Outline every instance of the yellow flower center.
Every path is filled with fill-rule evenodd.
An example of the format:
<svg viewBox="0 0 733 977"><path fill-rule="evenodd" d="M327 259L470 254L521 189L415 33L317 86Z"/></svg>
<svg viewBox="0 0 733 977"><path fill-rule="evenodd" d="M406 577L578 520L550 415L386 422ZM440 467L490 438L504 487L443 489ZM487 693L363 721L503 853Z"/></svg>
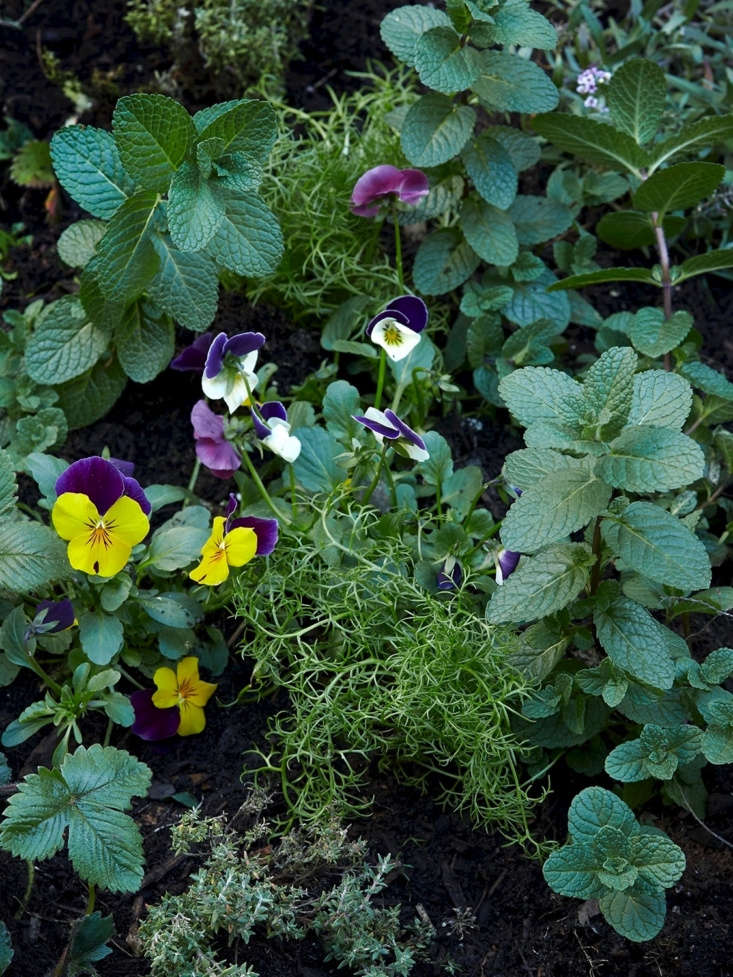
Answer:
<svg viewBox="0 0 733 977"><path fill-rule="evenodd" d="M195 682L192 678L186 678L183 682L179 684L177 689L178 697L178 705L183 704L184 701L196 693Z"/></svg>
<svg viewBox="0 0 733 977"><path fill-rule="evenodd" d="M402 344L403 340L403 336L399 329L393 324L385 326L383 333L384 342L391 346L398 346Z"/></svg>
<svg viewBox="0 0 733 977"><path fill-rule="evenodd" d="M116 527L113 519L106 523L101 518L97 521L90 520L85 523L91 532L87 540L87 545L91 546L102 545L107 549L112 545L110 531Z"/></svg>

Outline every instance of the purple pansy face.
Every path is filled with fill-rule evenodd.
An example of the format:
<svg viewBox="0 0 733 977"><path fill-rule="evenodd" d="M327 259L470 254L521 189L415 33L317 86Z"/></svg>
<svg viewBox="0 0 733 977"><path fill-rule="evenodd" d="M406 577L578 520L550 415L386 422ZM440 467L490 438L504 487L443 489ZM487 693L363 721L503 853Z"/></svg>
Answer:
<svg viewBox="0 0 733 977"><path fill-rule="evenodd" d="M417 296L403 295L392 300L385 309L371 320L366 327L366 334L374 343L383 348L392 361L398 361L406 357L413 350L420 340L420 336L428 322L428 310L424 301Z"/></svg>
<svg viewBox="0 0 733 977"><path fill-rule="evenodd" d="M496 583L501 586L507 578L513 573L516 568L520 558L520 553L504 549L501 549L496 558Z"/></svg>
<svg viewBox="0 0 733 977"><path fill-rule="evenodd" d="M366 171L358 180L353 189L351 199L351 209L354 214L365 217L373 217L379 213L379 203L383 198L392 196L407 204L414 205L429 193L429 185L427 177L422 171L415 169L399 169L391 165L383 164Z"/></svg>
<svg viewBox="0 0 733 977"><path fill-rule="evenodd" d="M225 436L223 418L213 413L204 400L199 400L191 410L191 419L194 432L196 456L209 470L215 476L222 479L230 478L241 466L241 457Z"/></svg>
<svg viewBox="0 0 733 977"><path fill-rule="evenodd" d="M179 371L194 371L203 373L208 352L214 338L213 333L207 332L198 336L191 345L183 349L170 363L170 368Z"/></svg>
<svg viewBox="0 0 733 977"><path fill-rule="evenodd" d="M416 461L421 462L427 460L429 456L425 443L421 437L398 417L392 410L388 409L383 412L373 407L368 407L364 416L352 415L353 419L365 426L373 433L380 445L385 437L398 445L407 456Z"/></svg>
<svg viewBox="0 0 733 977"><path fill-rule="evenodd" d="M159 708L154 705L152 700L155 690L138 690L130 694L129 698L133 706L135 718L131 731L142 739L150 741L165 739L176 735L180 722L180 709L176 706L165 708Z"/></svg>
<svg viewBox="0 0 733 977"><path fill-rule="evenodd" d="M65 493L79 493L87 496L96 507L100 515L104 515L118 499L124 496L129 497L138 503L143 513L148 517L152 507L139 483L129 475L124 474L117 465L129 466L128 462L116 463L105 459L100 456L92 456L73 463L56 480L56 492L59 497Z"/></svg>

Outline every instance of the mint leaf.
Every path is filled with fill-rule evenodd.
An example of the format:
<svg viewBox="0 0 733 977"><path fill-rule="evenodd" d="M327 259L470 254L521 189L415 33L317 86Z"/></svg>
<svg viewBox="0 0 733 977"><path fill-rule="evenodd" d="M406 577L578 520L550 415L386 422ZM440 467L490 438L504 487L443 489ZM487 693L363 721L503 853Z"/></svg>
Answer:
<svg viewBox="0 0 733 977"><path fill-rule="evenodd" d="M634 315L628 327L628 334L635 348L645 356L658 357L674 349L683 342L693 325L693 320L689 312L678 310L667 320L662 309L650 307L638 310Z"/></svg>
<svg viewBox="0 0 733 977"><path fill-rule="evenodd" d="M597 898L606 891L597 878L596 874L600 859L590 844L570 844L552 852L543 865L543 876L551 889L561 895L583 899Z"/></svg>
<svg viewBox="0 0 733 977"><path fill-rule="evenodd" d="M664 630L644 608L625 597L620 597L605 609L595 609L594 620L598 639L605 652L616 666L636 678L658 689L671 689L674 681L675 669L664 635Z"/></svg>
<svg viewBox="0 0 733 977"><path fill-rule="evenodd" d="M584 544L561 543L548 547L533 557L522 557L516 570L492 595L486 610L487 620L493 623L519 623L544 617L568 605L587 584L589 577L590 550Z"/></svg>
<svg viewBox="0 0 733 977"><path fill-rule="evenodd" d="M415 66L417 42L424 33L435 27L449 28L452 22L443 11L422 5L405 5L389 12L380 22L380 34L386 46L398 59L413 67Z"/></svg>
<svg viewBox="0 0 733 977"><path fill-rule="evenodd" d="M480 53L474 48L462 45L460 35L451 27L438 26L420 35L416 44L414 65L423 84L436 91L447 94L463 91L471 86L480 71Z"/></svg>
<svg viewBox="0 0 733 977"><path fill-rule="evenodd" d="M650 169L652 172L668 159L681 152L690 152L697 151L701 148L721 143L733 136L733 114L704 118L683 127L678 133L655 145L651 151L652 160Z"/></svg>
<svg viewBox="0 0 733 977"><path fill-rule="evenodd" d="M127 376L136 382L145 383L153 379L167 367L175 352L175 340L173 323L169 317L156 311L146 302L138 301L128 307L115 332L115 342L119 361Z"/></svg>
<svg viewBox="0 0 733 977"><path fill-rule="evenodd" d="M552 113L532 119L532 128L559 148L576 156L589 163L599 164L630 171L641 178L640 170L648 165L649 159L647 151L641 148L632 137L607 124L580 117L562 113Z"/></svg>
<svg viewBox="0 0 733 977"><path fill-rule="evenodd" d="M414 166L423 167L437 166L457 156L465 146L473 131L476 118L475 110L471 106L457 104L448 96L437 93L430 93L420 97L409 109L403 123L401 134L401 145L406 157Z"/></svg>
<svg viewBox="0 0 733 977"><path fill-rule="evenodd" d="M548 197L528 195L518 195L509 209L509 215L514 223L519 245L530 246L552 239L567 230L573 222L573 212L564 204Z"/></svg>
<svg viewBox="0 0 733 977"><path fill-rule="evenodd" d="M58 388L59 404L67 419L70 430L87 426L105 415L121 394L126 384L126 377L116 360L109 362L99 361L90 371Z"/></svg>
<svg viewBox="0 0 733 977"><path fill-rule="evenodd" d="M17 497L17 484L15 474L15 469L10 456L6 451L0 449L0 518L15 508Z"/></svg>
<svg viewBox="0 0 733 977"><path fill-rule="evenodd" d="M25 357L27 372L32 379L41 384L63 383L80 375L94 365L107 347L109 338L106 332L89 321L81 304L76 296L66 296L47 307L46 314L42 316L28 342Z"/></svg>
<svg viewBox="0 0 733 977"><path fill-rule="evenodd" d="M75 268L83 268L93 256L96 250L96 246L106 230L106 224L100 220L85 219L76 222L65 229L60 236L57 243L57 250L60 258L65 264Z"/></svg>
<svg viewBox="0 0 733 977"><path fill-rule="evenodd" d="M512 204L517 192L517 173L509 154L500 142L484 131L475 138L470 140L464 148L461 155L467 171L481 197L489 204L503 211ZM512 262L492 262L496 264L508 264Z"/></svg>
<svg viewBox="0 0 733 977"><path fill-rule="evenodd" d="M695 481L704 475L704 456L701 448L690 437L678 432L645 424L626 428L610 445L611 453L598 460L596 468L597 475L614 487L638 493L660 492L681 487Z"/></svg>
<svg viewBox="0 0 733 977"><path fill-rule="evenodd" d="M276 218L260 198L254 193L245 197L233 191L217 186L215 198L224 211L224 216L207 248L207 252L218 264L244 277L263 277L274 271L283 253L283 243L282 234Z"/></svg>
<svg viewBox="0 0 733 977"><path fill-rule="evenodd" d="M206 248L224 219L224 206L214 194L211 183L204 179L198 169L190 163L184 163L172 178L167 206L167 214L170 233L175 246L183 252L196 252Z"/></svg>
<svg viewBox="0 0 733 977"><path fill-rule="evenodd" d="M480 74L471 87L489 111L501 111L531 113L551 111L558 103L558 92L552 81L538 65L517 55L493 51L481 51L480 56Z"/></svg>
<svg viewBox="0 0 733 977"><path fill-rule="evenodd" d="M115 143L110 133L97 128L85 126L70 126L62 129L54 135L51 141L51 156L57 178L62 186L82 208L99 218L110 219L134 190L134 186L124 169Z"/></svg>
<svg viewBox="0 0 733 977"><path fill-rule="evenodd" d="M621 935L635 942L643 942L654 938L662 928L666 913L666 903L664 893L639 879L633 888L623 891L607 891L598 900L603 915L612 927Z"/></svg>
<svg viewBox="0 0 733 977"><path fill-rule="evenodd" d="M218 274L213 260L203 253L182 252L174 246L169 236L156 234L153 238L153 245L160 262L159 268L148 289L149 296L159 307L186 328L202 332L209 326L215 317L218 301Z"/></svg>
<svg viewBox="0 0 733 977"><path fill-rule="evenodd" d="M498 125L492 125L483 130L487 136L492 138L501 144L508 154L516 171L520 172L532 167L539 161L541 154L538 140L529 134L510 126Z"/></svg>
<svg viewBox="0 0 733 977"><path fill-rule="evenodd" d="M218 104L197 113L194 117L194 123L199 134L198 143L203 143L215 138L222 141L218 155L242 153L263 165L267 160L277 137L277 119L273 108L266 100L242 99Z"/></svg>
<svg viewBox="0 0 733 977"><path fill-rule="evenodd" d="M621 432L628 418L632 402L634 373L638 361L635 353L628 347L612 347L604 352L585 374L583 386L583 396L588 407L592 411L599 436L604 440L613 437Z"/></svg>
<svg viewBox="0 0 733 977"><path fill-rule="evenodd" d="M141 294L157 270L157 259L151 241L153 219L159 203L159 195L152 191L140 191L123 203L111 220L104 235L98 245L95 271L104 295L112 300L125 303L131 301Z"/></svg>
<svg viewBox="0 0 733 977"><path fill-rule="evenodd" d="M112 122L114 137L124 167L140 188L163 193L167 191L173 175L183 161L195 137L193 121L184 107L171 98L162 94L133 94L119 99L114 110Z"/></svg>
<svg viewBox="0 0 733 977"><path fill-rule="evenodd" d="M699 161L692 163L680 163L663 170L658 171L643 182L634 194L632 199L633 205L638 211L657 212L659 221L667 211L682 210L693 206L708 197L718 186L724 177L725 169L724 165Z"/></svg>
<svg viewBox="0 0 733 977"><path fill-rule="evenodd" d="M506 212L491 204L470 196L464 203L460 219L461 228L472 251L486 262L499 266L511 266L516 259L519 249L516 231L512 219Z"/></svg>
<svg viewBox="0 0 733 977"><path fill-rule="evenodd" d="M653 62L644 58L635 58L628 61L615 71L604 90L611 119L615 126L632 137L640 145L652 139L658 130L665 106L667 85L663 70Z"/></svg>
<svg viewBox="0 0 733 977"><path fill-rule="evenodd" d="M515 45L553 51L557 44L557 34L551 23L541 14L533 9L523 0L510 0L497 8L491 9L494 20L492 31L495 43L504 46Z"/></svg>
<svg viewBox="0 0 733 977"><path fill-rule="evenodd" d="M431 233L424 238L418 249L413 268L413 280L418 291L427 295L439 295L451 291L469 278L480 264L480 258L456 228L445 228Z"/></svg>
<svg viewBox="0 0 733 977"><path fill-rule="evenodd" d="M603 828L609 826L615 827L626 835L631 833L636 823L633 812L623 801L610 791L597 787L589 787L577 794L571 803L568 815L568 830L573 842L589 844L593 842L599 831Z"/></svg>
<svg viewBox="0 0 733 977"><path fill-rule="evenodd" d="M633 281L660 287L660 283L656 281L651 271L643 268L628 267L616 267L569 276L549 287L551 291L582 288L590 285L621 281Z"/></svg>
<svg viewBox="0 0 733 977"><path fill-rule="evenodd" d="M682 427L689 415L692 404L692 390L689 383L679 375L660 370L648 370L634 376L632 402L628 420L629 425L646 425L663 428L678 429Z"/></svg>
<svg viewBox="0 0 733 977"><path fill-rule="evenodd" d="M680 283L688 278L709 272L723 270L733 267L733 246L723 249L711 251L686 259L677 269L676 283Z"/></svg>
<svg viewBox="0 0 733 977"><path fill-rule="evenodd" d="M552 449L534 448L518 449L508 455L505 461L503 469L503 476L507 483L524 490L537 483L541 483L548 474L568 468L568 457Z"/></svg>
<svg viewBox="0 0 733 977"><path fill-rule="evenodd" d="M525 427L538 422L555 422L561 425L579 425L584 415L583 387L579 383L561 371L543 367L527 367L511 373L502 379L499 386L500 396L515 418Z"/></svg>
<svg viewBox="0 0 733 977"><path fill-rule="evenodd" d="M570 302L565 294L552 294L556 278L546 267L537 278L527 281L515 281L512 298L503 311L505 316L511 321L522 326L529 325L539 319L547 319L556 326L555 334L559 334L570 319Z"/></svg>

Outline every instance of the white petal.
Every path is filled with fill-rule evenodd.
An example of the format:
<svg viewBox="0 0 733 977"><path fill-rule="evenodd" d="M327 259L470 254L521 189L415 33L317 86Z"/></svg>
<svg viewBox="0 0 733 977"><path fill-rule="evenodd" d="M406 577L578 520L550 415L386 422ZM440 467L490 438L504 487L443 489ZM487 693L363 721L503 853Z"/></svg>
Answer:
<svg viewBox="0 0 733 977"><path fill-rule="evenodd" d="M409 458L410 458L417 462L423 462L429 459L429 452L425 449L420 448L420 447L402 439L401 443Z"/></svg>
<svg viewBox="0 0 733 977"><path fill-rule="evenodd" d="M263 443L269 447L274 453L281 457L287 462L291 463L296 460L300 453L302 445L297 437L289 435L289 429L290 425L282 421L277 425L272 425L272 433L263 439Z"/></svg>
<svg viewBox="0 0 733 977"><path fill-rule="evenodd" d="M376 422L392 430L396 430L394 426L388 419L385 413L371 406L366 409L364 416L368 419Z"/></svg>
<svg viewBox="0 0 733 977"><path fill-rule="evenodd" d="M239 371L246 374L250 374L254 373L254 369L258 358L258 350L255 350L238 359L238 365Z"/></svg>
<svg viewBox="0 0 733 977"><path fill-rule="evenodd" d="M205 395L211 399L219 399L225 396L228 385L226 374L223 371L211 378L202 375L201 386Z"/></svg>
<svg viewBox="0 0 733 977"><path fill-rule="evenodd" d="M402 360L416 347L420 340L422 334L412 330L393 319L383 319L373 327L370 338L377 345L384 349L388 357L395 362Z"/></svg>

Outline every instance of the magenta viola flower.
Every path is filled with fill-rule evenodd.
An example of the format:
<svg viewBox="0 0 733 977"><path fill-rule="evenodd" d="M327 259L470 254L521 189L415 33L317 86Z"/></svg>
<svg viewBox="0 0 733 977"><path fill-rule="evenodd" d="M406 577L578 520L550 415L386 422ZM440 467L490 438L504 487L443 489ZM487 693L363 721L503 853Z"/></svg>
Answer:
<svg viewBox="0 0 733 977"><path fill-rule="evenodd" d="M50 634L56 634L68 630L76 623L74 608L70 600L66 598L59 601L43 600L36 606L34 617L24 635L25 640L37 635Z"/></svg>
<svg viewBox="0 0 733 977"><path fill-rule="evenodd" d="M504 549L501 549L496 557L496 583L501 586L505 581L515 570L520 558L520 553Z"/></svg>
<svg viewBox="0 0 733 977"><path fill-rule="evenodd" d="M169 364L170 368L179 371L195 371L203 374L208 352L214 337L213 333L207 332L198 336L192 344L182 350Z"/></svg>
<svg viewBox="0 0 733 977"><path fill-rule="evenodd" d="M373 217L379 213L379 203L383 198L392 196L406 204L416 204L429 193L429 184L426 175L418 169L399 169L391 165L386 164L377 166L365 172L357 181L353 189L351 199L351 209L354 214L365 217Z"/></svg>
<svg viewBox="0 0 733 977"><path fill-rule="evenodd" d="M257 410L250 409L256 435L270 450L291 464L298 458L302 446L300 440L290 433L290 425L287 419L287 412L282 402L275 401L262 404Z"/></svg>
<svg viewBox="0 0 733 977"><path fill-rule="evenodd" d="M422 462L430 458L425 443L422 438L396 415L392 410L388 409L383 412L373 407L368 407L364 416L352 415L353 419L365 426L373 433L380 445L385 438L392 442L397 449L408 457L418 462Z"/></svg>
<svg viewBox="0 0 733 977"><path fill-rule="evenodd" d="M456 561L454 557L448 557L443 563L436 580L438 589L444 591L450 591L459 588L463 579L463 573L460 564Z"/></svg>
<svg viewBox="0 0 733 977"><path fill-rule="evenodd" d="M415 295L401 295L390 301L386 309L370 320L366 328L366 334L375 344L384 349L387 355L394 361L402 360L412 351L419 342L428 321L428 310L424 301Z"/></svg>
<svg viewBox="0 0 733 977"><path fill-rule="evenodd" d="M194 404L190 415L194 433L196 456L214 476L223 479L230 478L241 465L241 456L226 438L224 418L213 413L203 399Z"/></svg>
<svg viewBox="0 0 733 977"><path fill-rule="evenodd" d="M207 354L202 380L202 391L212 399L224 399L230 412L234 412L241 405L249 402L250 393L256 388L258 379L254 370L258 355L258 351L266 341L263 334L256 332L245 332L228 338L222 331L213 340Z"/></svg>

